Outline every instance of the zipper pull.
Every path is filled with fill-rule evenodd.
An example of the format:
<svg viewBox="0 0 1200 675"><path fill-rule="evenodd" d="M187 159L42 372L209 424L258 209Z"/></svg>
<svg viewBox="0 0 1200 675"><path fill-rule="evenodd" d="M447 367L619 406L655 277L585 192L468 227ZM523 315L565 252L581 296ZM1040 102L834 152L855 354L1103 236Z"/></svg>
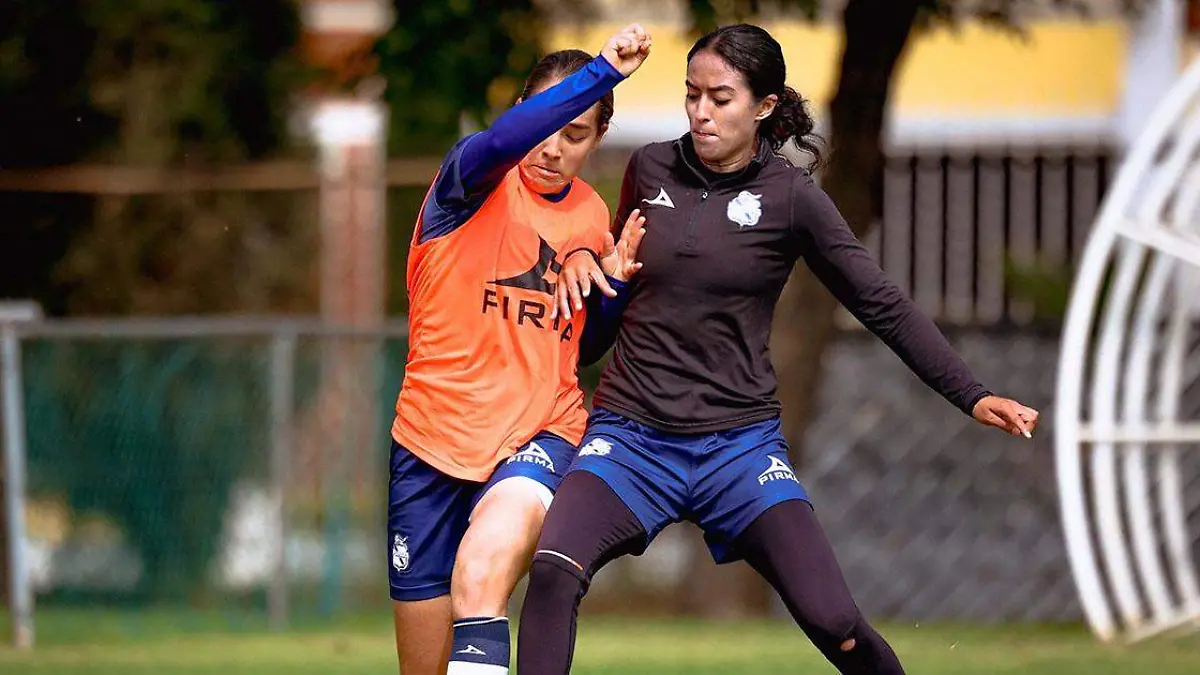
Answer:
<svg viewBox="0 0 1200 675"><path fill-rule="evenodd" d="M708 191L703 191L701 195L701 201L706 200L709 194Z"/></svg>

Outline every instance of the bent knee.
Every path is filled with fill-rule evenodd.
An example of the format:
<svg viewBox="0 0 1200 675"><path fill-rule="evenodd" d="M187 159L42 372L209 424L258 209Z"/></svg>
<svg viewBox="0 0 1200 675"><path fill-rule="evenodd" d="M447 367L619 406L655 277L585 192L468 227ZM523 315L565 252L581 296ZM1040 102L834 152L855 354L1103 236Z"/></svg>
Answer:
<svg viewBox="0 0 1200 675"><path fill-rule="evenodd" d="M496 575L485 560L475 560L461 563L457 566L452 580L451 597L454 615L458 617L499 616L505 613L510 591L503 579Z"/></svg>
<svg viewBox="0 0 1200 675"><path fill-rule="evenodd" d="M864 620L860 612L855 611L840 611L832 612L813 621L814 641L827 648L835 647L842 651L850 651L857 646L860 628L863 624Z"/></svg>
<svg viewBox="0 0 1200 675"><path fill-rule="evenodd" d="M474 541L460 546L451 581L451 596L456 616L498 616L504 614L512 591L528 563L529 549L525 542L516 542L495 538L477 537Z"/></svg>
<svg viewBox="0 0 1200 675"><path fill-rule="evenodd" d="M497 572L504 557L497 551L477 551L472 556L460 556L455 566L452 583L452 595L460 597L472 592L477 592L495 585L499 577Z"/></svg>
<svg viewBox="0 0 1200 675"><path fill-rule="evenodd" d="M452 577L452 593L457 614L471 616L493 615L507 606L508 598L519 579L528 569L544 513L540 500L533 493L516 490L506 490L485 496L472 516L472 521L458 549Z"/></svg>
<svg viewBox="0 0 1200 675"><path fill-rule="evenodd" d="M555 597L574 597L581 598L586 593L589 582L582 565L565 555L551 550L540 550L535 553L529 575L529 593Z"/></svg>

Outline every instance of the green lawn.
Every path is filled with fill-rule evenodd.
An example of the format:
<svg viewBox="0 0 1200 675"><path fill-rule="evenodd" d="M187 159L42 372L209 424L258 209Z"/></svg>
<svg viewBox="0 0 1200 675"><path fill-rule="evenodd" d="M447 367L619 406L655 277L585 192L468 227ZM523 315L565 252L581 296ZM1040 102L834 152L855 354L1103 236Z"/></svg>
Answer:
<svg viewBox="0 0 1200 675"><path fill-rule="evenodd" d="M341 673L371 675L397 672L387 615L350 620L333 625L302 625L281 636L267 633L259 622L186 618L171 615L63 612L43 611L38 614L39 647L23 654L6 647L0 648L0 673L39 675L89 674L94 675L196 675ZM1024 626L1004 628L892 625L882 627L912 675L1030 674L1044 675L1194 675L1200 672L1200 637L1159 640L1132 647L1100 646L1081 628ZM582 623L574 673L596 675L728 674L833 673L800 634L785 623L724 623L595 619Z"/></svg>

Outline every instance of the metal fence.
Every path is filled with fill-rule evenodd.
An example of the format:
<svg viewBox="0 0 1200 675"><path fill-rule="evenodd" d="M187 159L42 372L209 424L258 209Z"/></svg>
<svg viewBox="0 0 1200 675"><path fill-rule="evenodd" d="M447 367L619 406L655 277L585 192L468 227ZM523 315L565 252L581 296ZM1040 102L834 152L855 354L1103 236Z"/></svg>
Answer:
<svg viewBox="0 0 1200 675"><path fill-rule="evenodd" d="M6 361L5 431L11 446L15 421L23 421L27 481L24 514L28 567L23 574L40 607L163 606L218 610L268 618L278 627L301 618L374 608L386 612L384 518L387 434L406 349L403 326L363 332L292 321L213 320L69 321L32 322L4 328ZM810 456L800 471L864 610L876 618L994 621L1079 619L1079 612L1060 534L1053 480L1051 403L1058 341L1053 335L954 329L951 338L986 383L1043 409L1045 425L1036 440L1013 439L975 425L922 386L884 346L863 333L843 335L830 354L819 411L809 433ZM626 559L601 573L585 607L646 605L645 597L688 594L695 562L687 525L668 529L643 557ZM1191 484L1190 531L1200 534L1200 460L1184 466ZM1200 345L1198 339L1189 358L1189 414L1200 414Z"/></svg>
<svg viewBox="0 0 1200 675"><path fill-rule="evenodd" d="M1034 440L1011 437L974 423L928 389L883 345L867 333L844 333L828 353L818 409L807 433L805 463L798 471L841 562L858 604L870 618L915 621L1022 622L1079 621L1082 617L1062 535L1054 462L1054 392L1059 343L1053 331L948 329L950 340L986 386L1039 408L1043 416ZM668 528L641 560L627 559L600 573L588 598L598 606L645 607L648 598L679 592L696 582L689 577L708 565L693 527ZM1194 556L1200 559L1200 444L1179 446L1189 545ZM1200 324L1192 326L1183 373L1180 419L1200 420ZM727 571L717 584L742 583Z"/></svg>
<svg viewBox="0 0 1200 675"><path fill-rule="evenodd" d="M882 182L882 212L879 224L864 241L892 279L929 314L950 325L1028 324L1037 318L1036 288L1022 288L1022 278L1035 285L1053 280L1064 287L1082 250L1116 164L1113 149L1099 145L1090 147L984 148L975 149L893 151L887 159Z"/></svg>
<svg viewBox="0 0 1200 675"><path fill-rule="evenodd" d="M9 555L14 613L26 620L35 594L38 607L158 606L225 609L266 616L277 628L299 614L327 614L386 597L378 562L384 560L387 433L407 347L405 325L365 331L290 320L133 320L115 321L41 321L4 325L5 429L9 489L9 532L24 532L25 556Z"/></svg>

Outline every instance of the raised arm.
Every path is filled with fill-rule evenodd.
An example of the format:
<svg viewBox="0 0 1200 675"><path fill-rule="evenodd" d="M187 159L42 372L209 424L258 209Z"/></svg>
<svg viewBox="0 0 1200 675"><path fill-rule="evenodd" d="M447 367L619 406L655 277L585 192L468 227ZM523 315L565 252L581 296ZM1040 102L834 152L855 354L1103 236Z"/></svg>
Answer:
<svg viewBox="0 0 1200 675"><path fill-rule="evenodd" d="M592 62L555 85L507 110L487 129L464 138L449 152L440 169L432 197L427 203L422 223L421 242L450 233L466 219L461 217L463 211L472 211L471 206L479 203L498 186L504 176L522 157L543 140L590 108L625 77L603 56L597 56Z"/></svg>
<svg viewBox="0 0 1200 675"><path fill-rule="evenodd" d="M461 187L467 195L489 191L497 185L507 171L540 142L583 113L610 91L624 78L606 58L598 55L592 62L554 86L513 107L497 118L490 128L472 136L466 144L460 161L459 172Z"/></svg>
<svg viewBox="0 0 1200 675"><path fill-rule="evenodd" d="M522 157L548 137L586 111L641 65L649 54L650 38L641 26L632 24L609 38L598 56L587 65L547 89L520 102L500 116L488 129L464 138L447 154L422 215L419 241L423 242L449 233L466 221Z"/></svg>

